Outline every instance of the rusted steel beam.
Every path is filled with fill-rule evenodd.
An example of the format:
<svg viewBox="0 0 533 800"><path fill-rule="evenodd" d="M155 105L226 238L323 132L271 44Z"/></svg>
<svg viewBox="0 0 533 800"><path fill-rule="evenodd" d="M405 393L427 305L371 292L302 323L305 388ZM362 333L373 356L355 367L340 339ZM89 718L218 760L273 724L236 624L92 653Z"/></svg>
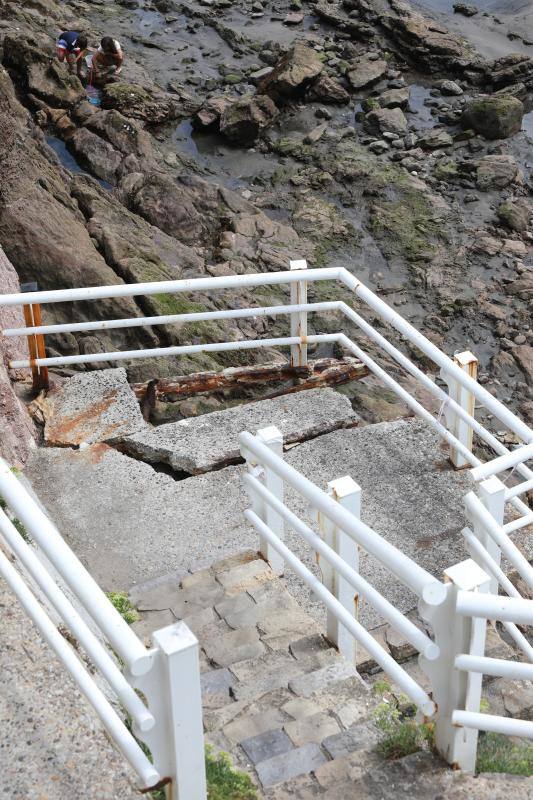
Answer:
<svg viewBox="0 0 533 800"><path fill-rule="evenodd" d="M335 359L327 358L309 362L306 366L294 367L287 363L231 368L218 372L205 372L131 385L137 396L141 402L148 393L152 399L176 400L211 392L232 390L249 386L294 380L295 385L279 392L281 394L324 385L335 385L364 377L368 372L361 362L354 358Z"/></svg>

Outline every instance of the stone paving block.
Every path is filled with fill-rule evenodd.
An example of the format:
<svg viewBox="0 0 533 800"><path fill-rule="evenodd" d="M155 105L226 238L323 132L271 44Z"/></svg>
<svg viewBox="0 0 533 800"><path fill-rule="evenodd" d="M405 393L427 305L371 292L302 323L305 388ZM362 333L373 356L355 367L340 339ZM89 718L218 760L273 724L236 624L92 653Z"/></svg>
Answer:
<svg viewBox="0 0 533 800"><path fill-rule="evenodd" d="M280 611L277 615L260 620L258 626L264 637L277 636L284 634L290 634L297 637L303 634L313 634L317 632L318 624L301 609L297 611L290 610L286 611Z"/></svg>
<svg viewBox="0 0 533 800"><path fill-rule="evenodd" d="M206 710L205 705L203 716L204 729L207 731L214 731L219 730L230 723L249 707L249 702L227 701L226 704L215 709L210 709Z"/></svg>
<svg viewBox="0 0 533 800"><path fill-rule="evenodd" d="M295 698L284 704L282 710L296 720L299 720L312 715L316 713L317 709L316 701L306 698Z"/></svg>
<svg viewBox="0 0 533 800"><path fill-rule="evenodd" d="M208 587L204 586L203 588L193 587L181 590L173 602L170 607L178 619L182 619L193 614L195 614L207 608L212 609L224 596L224 591L221 586L214 583Z"/></svg>
<svg viewBox="0 0 533 800"><path fill-rule="evenodd" d="M151 636L153 632L176 622L176 618L170 610L163 610L159 611L149 611L141 614L141 619L133 624L132 628L135 632L145 643L151 640Z"/></svg>
<svg viewBox="0 0 533 800"><path fill-rule="evenodd" d="M82 373L71 377L58 388L53 388L40 405L45 419L44 438L48 445L70 446L82 444L118 440L124 435L128 435L149 430L140 410L139 404L133 391L128 384L125 368L115 368Z"/></svg>
<svg viewBox="0 0 533 800"><path fill-rule="evenodd" d="M240 551L231 555L212 564L210 568L214 575L225 572L236 567L258 559L258 550L249 549Z"/></svg>
<svg viewBox="0 0 533 800"><path fill-rule="evenodd" d="M238 680L244 683L253 680L260 680L262 676L270 674L273 670L284 671L293 668L301 671L294 659L287 653L274 653L266 652L259 657L245 660L232 664L231 670Z"/></svg>
<svg viewBox="0 0 533 800"><path fill-rule="evenodd" d="M299 775L311 772L327 760L317 743L310 743L257 764L256 769L259 779L263 787L267 787L284 782Z"/></svg>
<svg viewBox="0 0 533 800"><path fill-rule="evenodd" d="M235 684L235 678L228 668L221 668L208 671L201 674L201 686L202 694L212 693L213 694L224 692L229 695L229 689Z"/></svg>
<svg viewBox="0 0 533 800"><path fill-rule="evenodd" d="M272 580L275 576L269 565L265 561L257 559L224 572L217 575L217 579L224 589L227 595L230 596L243 592L261 585L266 582Z"/></svg>
<svg viewBox="0 0 533 800"><path fill-rule="evenodd" d="M375 726L371 723L366 723L354 726L347 730L324 739L322 743L323 747L333 759L345 757L356 751L361 751L372 749L377 743L379 739L379 733Z"/></svg>
<svg viewBox="0 0 533 800"><path fill-rule="evenodd" d="M182 619L194 634L198 637L204 632L208 626L212 626L213 623L218 623L219 619L212 608L209 607L190 615L188 615Z"/></svg>
<svg viewBox="0 0 533 800"><path fill-rule="evenodd" d="M340 727L336 720L326 712L319 712L302 719L289 722L284 724L284 730L296 746L300 746L312 742L321 743L323 739L334 735L340 732Z"/></svg>
<svg viewBox="0 0 533 800"><path fill-rule="evenodd" d="M210 660L222 667L230 665L243 660L257 657L261 655L265 652L265 648L260 640L256 628L244 628L229 632L220 637L205 643L204 648L207 655Z"/></svg>
<svg viewBox="0 0 533 800"><path fill-rule="evenodd" d="M280 729L275 729L241 741L240 744L247 756L254 765L269 759L293 749L293 744L290 739L284 731Z"/></svg>
<svg viewBox="0 0 533 800"><path fill-rule="evenodd" d="M363 718L367 719L376 705L376 696L371 692L369 688L358 675L336 682L328 687L317 690L310 695L309 700L315 703L317 710L332 710L337 714L339 708L343 708L348 704L353 704L359 711Z"/></svg>
<svg viewBox="0 0 533 800"><path fill-rule="evenodd" d="M248 594L252 597L255 602L261 603L272 597L278 597L282 594L287 593L287 585L284 579L275 576L270 582L266 582L261 585L249 587L247 590Z"/></svg>
<svg viewBox="0 0 533 800"><path fill-rule="evenodd" d="M226 615L225 619L229 626L235 629L241 627L258 624L259 623L272 624L272 620L276 619L278 615L290 610L294 613L299 613L300 610L296 602L287 592L276 597L272 597L260 604L254 603L248 595L240 595L248 598L252 605L240 611ZM260 631L264 625L259 625Z"/></svg>
<svg viewBox="0 0 533 800"><path fill-rule="evenodd" d="M326 640L324 636L320 633L315 633L303 637L291 643L289 650L293 656L297 659L305 657L311 653L315 653L327 650L334 649Z"/></svg>
<svg viewBox="0 0 533 800"><path fill-rule="evenodd" d="M298 776L285 783L277 785L266 790L264 797L268 800L309 800L318 796L321 792L320 787L312 774ZM349 794L344 798L339 797L338 800L348 800Z"/></svg>
<svg viewBox="0 0 533 800"><path fill-rule="evenodd" d="M385 639L389 650L392 656L398 663L402 663L415 656L418 652L408 640L391 626L386 626L385 631Z"/></svg>
<svg viewBox="0 0 533 800"><path fill-rule="evenodd" d="M250 595L246 593L242 593L242 594L230 597L226 597L215 605L215 610L221 617L226 618L226 616L240 613L250 608L255 607L255 602Z"/></svg>
<svg viewBox="0 0 533 800"><path fill-rule="evenodd" d="M246 714L224 726L223 730L225 735L233 742L238 743L272 730L281 729L286 719L280 709L275 708L271 708L258 714Z"/></svg>
<svg viewBox="0 0 533 800"><path fill-rule="evenodd" d="M202 590L219 589L219 585L210 567L196 571L183 577L181 583L181 588L185 590L188 589L195 589Z"/></svg>
<svg viewBox="0 0 533 800"><path fill-rule="evenodd" d="M128 595L132 603L140 610L162 610L170 607L170 604L165 605L168 596L172 596L175 600L175 594L179 593L181 580L189 573L185 569L181 569L132 585L128 591Z"/></svg>
<svg viewBox="0 0 533 800"><path fill-rule="evenodd" d="M280 429L286 443L303 440L354 424L360 419L353 410L348 398L329 388L308 391L242 405L188 419L161 425L154 429L147 429L122 438L121 444L125 451L148 462L168 464L173 469L195 475L214 470L241 459L238 437L242 431L256 432L260 429L274 424Z"/></svg>
<svg viewBox="0 0 533 800"><path fill-rule="evenodd" d="M308 697L314 692L322 688L326 688L336 681L340 681L357 674L355 668L351 665L339 659L337 663L332 664L323 668L310 673L293 678L289 683L289 688L298 696Z"/></svg>

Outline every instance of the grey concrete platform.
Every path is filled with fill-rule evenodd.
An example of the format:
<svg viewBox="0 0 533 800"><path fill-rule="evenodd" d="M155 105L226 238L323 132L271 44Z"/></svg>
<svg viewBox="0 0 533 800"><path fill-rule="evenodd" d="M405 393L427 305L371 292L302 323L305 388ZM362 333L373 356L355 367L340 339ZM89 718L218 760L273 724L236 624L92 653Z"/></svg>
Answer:
<svg viewBox="0 0 533 800"><path fill-rule="evenodd" d="M257 537L243 519L242 511L249 504L241 482L242 466L235 466L178 481L101 443L81 451L48 448L37 451L25 471L36 492L69 543L105 590L127 589L134 583L190 566L194 562L206 563L243 549L257 547ZM423 422L414 419L337 431L294 447L285 454L287 461L324 489L328 481L349 474L362 486L362 520L439 578L443 569L467 557L459 530L464 526L462 496L473 487L469 473L452 471L438 437ZM375 560L363 554L360 570L378 589L404 611L414 607L414 598ZM303 605L322 619L324 613L292 575L287 575L291 590ZM316 570L314 556L299 536L288 530L287 542L309 567ZM311 522L315 516L303 500L290 491L286 498L290 506ZM369 608L363 608L362 619L369 625L380 622Z"/></svg>
<svg viewBox="0 0 533 800"><path fill-rule="evenodd" d="M75 375L50 392L44 400L39 399L38 403L45 420L44 437L47 444L61 446L78 445L83 442L91 443L116 439L122 435L131 434L146 427L140 408L134 393L128 383L125 368L114 368Z"/></svg>
<svg viewBox="0 0 533 800"><path fill-rule="evenodd" d="M85 699L81 695L61 664L43 641L13 595L2 581L0 588L0 669L2 676L2 687L0 691L0 799L5 800L64 800L77 798L89 800L134 800L139 797L136 787L136 777L106 737L104 729Z"/></svg>
<svg viewBox="0 0 533 800"><path fill-rule="evenodd" d="M321 388L246 404L145 430L121 438L121 449L147 462L166 464L179 473L199 474L223 467L236 462L240 457L238 438L242 431L257 432L260 428L275 425L281 430L285 443L305 440L337 429L355 425L360 419L352 409L349 399L330 388Z"/></svg>

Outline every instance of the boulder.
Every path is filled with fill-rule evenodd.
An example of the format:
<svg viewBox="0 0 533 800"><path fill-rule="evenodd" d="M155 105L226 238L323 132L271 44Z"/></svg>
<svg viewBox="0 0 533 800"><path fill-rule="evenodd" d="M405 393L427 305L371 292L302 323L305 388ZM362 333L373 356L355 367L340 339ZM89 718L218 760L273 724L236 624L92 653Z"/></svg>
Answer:
<svg viewBox="0 0 533 800"><path fill-rule="evenodd" d="M522 82L528 88L533 87L533 58L522 53L512 53L494 61L487 69L487 80L498 88L510 87Z"/></svg>
<svg viewBox="0 0 533 800"><path fill-rule="evenodd" d="M193 128L201 130L206 130L216 126L219 122L222 115L226 108L232 104L234 100L227 96L209 98L200 109L196 113L193 118Z"/></svg>
<svg viewBox="0 0 533 800"><path fill-rule="evenodd" d="M274 99L291 97L301 94L308 86L323 71L323 63L314 49L303 42L297 42L276 64L272 72L263 79L258 87L258 94L265 94Z"/></svg>
<svg viewBox="0 0 533 800"><path fill-rule="evenodd" d="M364 120L364 125L367 130L377 133L389 132L404 136L408 131L407 120L400 108L381 108L367 113Z"/></svg>
<svg viewBox="0 0 533 800"><path fill-rule="evenodd" d="M463 90L459 84L454 81L450 80L441 80L436 84L439 89L443 95L448 96L459 96L463 94Z"/></svg>
<svg viewBox="0 0 533 800"><path fill-rule="evenodd" d="M122 162L122 155L109 143L96 134L84 128L79 128L71 137L68 142L68 147L75 155L79 163L99 178L115 184L118 170Z"/></svg>
<svg viewBox="0 0 533 800"><path fill-rule="evenodd" d="M149 124L160 124L179 117L181 109L172 96L153 87L116 81L108 83L103 87L101 104L103 109L115 109L126 116L141 120Z"/></svg>
<svg viewBox="0 0 533 800"><path fill-rule="evenodd" d="M264 130L275 121L279 113L277 107L269 96L265 95L246 96L226 107L220 118L220 132L231 141L246 144L252 144Z"/></svg>
<svg viewBox="0 0 533 800"><path fill-rule="evenodd" d="M526 381L529 386L533 386L533 346L527 345L520 345L513 348L512 353L516 360L525 377Z"/></svg>
<svg viewBox="0 0 533 800"><path fill-rule="evenodd" d="M125 116L116 110L100 110L89 116L85 122L85 127L108 142L124 156L135 156L138 160L153 161L154 157L151 137L145 132L139 124Z"/></svg>
<svg viewBox="0 0 533 800"><path fill-rule="evenodd" d="M309 99L328 104L344 104L349 102L350 96L340 83L330 76L326 75L321 75L318 79L311 87L309 91Z"/></svg>
<svg viewBox="0 0 533 800"><path fill-rule="evenodd" d="M514 158L508 155L487 155L476 161L472 165L475 171L475 178L477 187L482 190L499 189L515 183L521 183L523 178L519 166Z"/></svg>
<svg viewBox="0 0 533 800"><path fill-rule="evenodd" d="M397 89L391 89L384 92L378 96L377 101L382 108L394 108L396 107L404 109L408 106L410 94L408 88L401 88Z"/></svg>
<svg viewBox="0 0 533 800"><path fill-rule="evenodd" d="M528 229L533 210L529 202L524 199L516 199L514 200L507 200L501 203L497 210L497 214L502 223L512 230L519 232L524 232Z"/></svg>
<svg viewBox="0 0 533 800"><path fill-rule="evenodd" d="M457 3L453 5L453 9L454 13L461 14L466 17L470 17L474 16L479 13L478 8L475 6L462 3Z"/></svg>
<svg viewBox="0 0 533 800"><path fill-rule="evenodd" d="M347 77L351 85L355 89L361 89L373 85L384 77L388 69L388 65L386 61L382 60L371 60L366 57L362 57L351 63L347 72Z"/></svg>
<svg viewBox="0 0 533 800"><path fill-rule="evenodd" d="M51 106L55 107L70 108L85 97L85 90L78 78L70 73L66 67L50 57L51 42L48 36L41 34L36 34L26 32L8 33L3 39L3 62L12 72L16 73L18 79L25 90Z"/></svg>
<svg viewBox="0 0 533 800"><path fill-rule="evenodd" d="M418 140L418 144L424 149L429 150L433 150L446 147L453 145L453 138L447 131L442 128L433 128L423 133Z"/></svg>
<svg viewBox="0 0 533 800"><path fill-rule="evenodd" d="M489 139L498 139L507 138L519 132L521 128L524 111L523 103L517 97L502 95L494 95L475 99L465 109L461 119L463 127L472 129Z"/></svg>

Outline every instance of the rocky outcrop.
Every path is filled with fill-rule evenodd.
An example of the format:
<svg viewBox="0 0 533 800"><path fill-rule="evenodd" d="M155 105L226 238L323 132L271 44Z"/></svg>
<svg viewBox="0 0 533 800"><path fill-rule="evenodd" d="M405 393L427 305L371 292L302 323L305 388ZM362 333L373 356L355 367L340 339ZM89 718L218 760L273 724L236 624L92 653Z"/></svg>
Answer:
<svg viewBox="0 0 533 800"><path fill-rule="evenodd" d="M487 69L487 80L492 83L496 88L511 87L519 83L521 83L530 88L533 84L533 58L522 53L513 53L496 60Z"/></svg>
<svg viewBox="0 0 533 800"><path fill-rule="evenodd" d="M220 132L231 141L246 144L252 144L263 131L275 121L279 113L276 106L270 97L260 94L253 96L247 96L226 107L220 118Z"/></svg>
<svg viewBox="0 0 533 800"><path fill-rule="evenodd" d="M13 382L28 378L29 370L8 370L7 365L10 360L27 358L28 354L25 339L0 337L0 454L9 464L20 465L25 462L34 443L35 432L30 418L25 408L19 400L15 392ZM0 246L0 294L20 292L17 274ZM24 327L24 319L19 307L0 307L0 329L11 327Z"/></svg>
<svg viewBox="0 0 533 800"><path fill-rule="evenodd" d="M504 225L512 230L522 233L526 231L529 227L531 218L533 214L533 209L530 203L525 199L518 198L518 199L510 199L505 201L499 205L497 212L499 218Z"/></svg>
<svg viewBox="0 0 533 800"><path fill-rule="evenodd" d="M172 96L159 90L154 87L121 82L109 83L103 87L102 96L102 108L107 109L114 109L129 117L141 120L152 125L161 124L180 117L181 109Z"/></svg>
<svg viewBox="0 0 533 800"><path fill-rule="evenodd" d="M524 105L520 100L512 96L500 95L495 95L477 98L468 105L463 113L461 120L463 127L472 129L489 139L500 139L512 136L520 131L524 112Z"/></svg>
<svg viewBox="0 0 533 800"><path fill-rule="evenodd" d="M379 17L379 22L393 41L401 48L403 54L411 61L429 70L447 71L453 74L459 74L467 71L481 74L485 65L478 53L464 40L452 33L445 27L434 20L427 18L416 12L404 0L389 0L391 11L387 13L376 9Z"/></svg>
<svg viewBox="0 0 533 800"><path fill-rule="evenodd" d="M262 80L258 87L258 94L268 94L272 99L283 98L289 98L303 93L310 83L319 76L323 69L323 63L314 49L308 45L298 41L290 51L281 58L270 73Z"/></svg>
<svg viewBox="0 0 533 800"><path fill-rule="evenodd" d="M312 85L308 93L309 100L317 100L320 102L328 104L344 104L350 101L350 95L338 81L328 75L321 75Z"/></svg>

